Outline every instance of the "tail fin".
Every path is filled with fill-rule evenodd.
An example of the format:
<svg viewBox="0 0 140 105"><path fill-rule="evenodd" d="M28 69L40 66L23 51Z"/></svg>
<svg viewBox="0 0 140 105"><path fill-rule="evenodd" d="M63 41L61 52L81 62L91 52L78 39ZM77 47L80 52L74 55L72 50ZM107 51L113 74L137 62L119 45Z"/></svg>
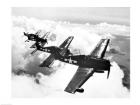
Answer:
<svg viewBox="0 0 140 105"><path fill-rule="evenodd" d="M67 48L70 44L74 37L75 36L71 36L67 38L59 47L60 48Z"/></svg>
<svg viewBox="0 0 140 105"><path fill-rule="evenodd" d="M65 55L68 49L68 48L74 37L75 36L71 36L67 38L59 47L61 50L60 54L63 56Z"/></svg>

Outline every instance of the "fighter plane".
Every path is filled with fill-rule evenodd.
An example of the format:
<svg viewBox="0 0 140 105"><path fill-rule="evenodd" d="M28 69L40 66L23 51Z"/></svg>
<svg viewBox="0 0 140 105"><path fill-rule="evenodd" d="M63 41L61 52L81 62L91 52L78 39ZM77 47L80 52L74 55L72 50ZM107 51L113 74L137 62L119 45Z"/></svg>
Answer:
<svg viewBox="0 0 140 105"><path fill-rule="evenodd" d="M24 31L24 35L27 36L28 39L24 42L35 41L35 43L29 48L36 48L37 44L38 45L42 46L43 47L47 42L48 44L47 39L48 38L46 38L49 33L50 32L48 32L41 37L39 37L39 35L41 31L41 30L38 31L34 34L30 33L32 34L26 33ZM34 54L37 50L38 49L36 49L30 54Z"/></svg>
<svg viewBox="0 0 140 105"><path fill-rule="evenodd" d="M104 58L107 47L110 41L110 39L101 39L100 41L92 52L88 55L74 55L66 54L67 52L68 47L71 42L73 38L74 37L69 37L59 48L54 46L52 47L40 47L38 48L42 51L51 53L51 55L40 65L43 67L47 66L47 67L56 59L60 60L60 61L68 63L79 66L78 70L77 71L68 85L65 89L65 91L70 93L81 92L81 94L85 90L80 87L94 74L92 73L104 73L104 71L108 71L107 79L109 77L110 71L110 67L111 65L109 60L105 59ZM63 44L63 48L62 46ZM64 47L65 45L65 49Z"/></svg>
<svg viewBox="0 0 140 105"><path fill-rule="evenodd" d="M59 47L55 46L45 47L43 47L38 44L37 45L37 50L43 51L44 52L51 53L51 55L38 66L42 67L46 67L50 68L54 61L55 60L59 58L61 56L66 56L71 55L71 53L69 49L68 48L74 37L73 36L69 36Z"/></svg>
<svg viewBox="0 0 140 105"><path fill-rule="evenodd" d="M41 32L41 30L38 30L35 34L29 33L24 32L24 35L27 36L28 39L24 42L35 41L47 42L47 38L46 40L45 38L50 32L45 33L43 37L39 37L39 35Z"/></svg>
<svg viewBox="0 0 140 105"><path fill-rule="evenodd" d="M104 58L107 47L110 41L110 39L101 39L100 41L92 52L88 55L82 55L68 56L62 57L62 55L59 59L60 61L68 63L79 66L78 69L68 85L65 89L66 92L72 93L74 94L76 92L80 92L80 93L84 92L84 89L80 87L94 74L92 73L104 73L104 71L108 71L107 79L109 77L110 71L110 67L111 65L109 60L105 59Z"/></svg>

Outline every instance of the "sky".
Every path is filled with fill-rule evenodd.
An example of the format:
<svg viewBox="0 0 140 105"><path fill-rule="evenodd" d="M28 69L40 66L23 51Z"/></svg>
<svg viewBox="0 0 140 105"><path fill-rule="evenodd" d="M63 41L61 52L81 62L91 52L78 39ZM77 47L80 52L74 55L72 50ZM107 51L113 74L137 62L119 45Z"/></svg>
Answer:
<svg viewBox="0 0 140 105"><path fill-rule="evenodd" d="M12 15L17 16L21 16L32 17L45 20L47 19L51 20L60 21L67 21L77 23L84 23L97 24L102 22L106 22L111 24L115 24L130 25L130 20L129 22L130 16L130 8L128 7L12 7Z"/></svg>

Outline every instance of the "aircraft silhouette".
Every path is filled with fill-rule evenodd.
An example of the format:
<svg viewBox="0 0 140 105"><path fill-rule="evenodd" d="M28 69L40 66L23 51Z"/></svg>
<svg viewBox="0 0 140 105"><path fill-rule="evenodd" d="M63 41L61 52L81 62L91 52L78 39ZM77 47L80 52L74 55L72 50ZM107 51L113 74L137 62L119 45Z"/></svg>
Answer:
<svg viewBox="0 0 140 105"><path fill-rule="evenodd" d="M92 73L104 73L104 71L108 71L107 78L109 77L110 71L110 67L111 65L109 60L105 59L104 58L107 47L110 41L110 39L101 39L100 41L94 49L89 55L72 55L70 51L68 49L69 46L74 37L72 36L65 40L65 42L63 44L58 47L54 46L46 47L38 46L37 49L44 52L51 53L51 55L39 66L44 67L50 67L50 66L54 60L60 60L60 61L68 63L79 66L78 69L68 85L65 89L66 92L72 93L74 94L76 92L84 92L84 89L80 87L94 74Z"/></svg>
<svg viewBox="0 0 140 105"><path fill-rule="evenodd" d="M110 39L101 39L100 41L92 52L88 55L78 55L70 56L60 57L59 59L60 61L68 63L79 66L78 69L68 85L65 89L66 92L72 93L74 94L76 92L84 92L84 89L80 87L94 74L92 73L104 73L104 71L108 71L107 78L109 78L110 71L110 67L111 65L109 60L105 59L104 58L107 47L109 43Z"/></svg>
<svg viewBox="0 0 140 105"><path fill-rule="evenodd" d="M74 37L72 36L68 37L58 48L57 46L43 47L38 44L37 45L37 50L43 51L44 52L51 53L51 55L45 60L40 64L40 67L46 67L50 68L54 61L55 60L59 58L61 56L67 56L71 54L70 50L68 48L70 44Z"/></svg>
<svg viewBox="0 0 140 105"><path fill-rule="evenodd" d="M36 48L37 45L39 45L43 47L47 42L48 45L47 37L49 34L49 32L45 33L42 37L39 37L39 35L41 32L41 30L37 31L35 34L29 33L31 34L27 33L24 32L24 35L27 36L28 39L24 42L34 41L36 42L29 48ZM38 50L36 49L32 52L30 53L33 54Z"/></svg>

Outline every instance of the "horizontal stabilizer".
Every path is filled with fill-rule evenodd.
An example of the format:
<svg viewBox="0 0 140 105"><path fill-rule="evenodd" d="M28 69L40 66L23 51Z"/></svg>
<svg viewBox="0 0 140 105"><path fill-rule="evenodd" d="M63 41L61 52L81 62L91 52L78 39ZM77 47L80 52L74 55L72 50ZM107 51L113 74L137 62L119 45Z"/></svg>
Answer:
<svg viewBox="0 0 140 105"><path fill-rule="evenodd" d="M31 53L32 55L38 50L36 49L32 52Z"/></svg>
<svg viewBox="0 0 140 105"><path fill-rule="evenodd" d="M33 44L30 48L36 48L36 44L37 43Z"/></svg>

